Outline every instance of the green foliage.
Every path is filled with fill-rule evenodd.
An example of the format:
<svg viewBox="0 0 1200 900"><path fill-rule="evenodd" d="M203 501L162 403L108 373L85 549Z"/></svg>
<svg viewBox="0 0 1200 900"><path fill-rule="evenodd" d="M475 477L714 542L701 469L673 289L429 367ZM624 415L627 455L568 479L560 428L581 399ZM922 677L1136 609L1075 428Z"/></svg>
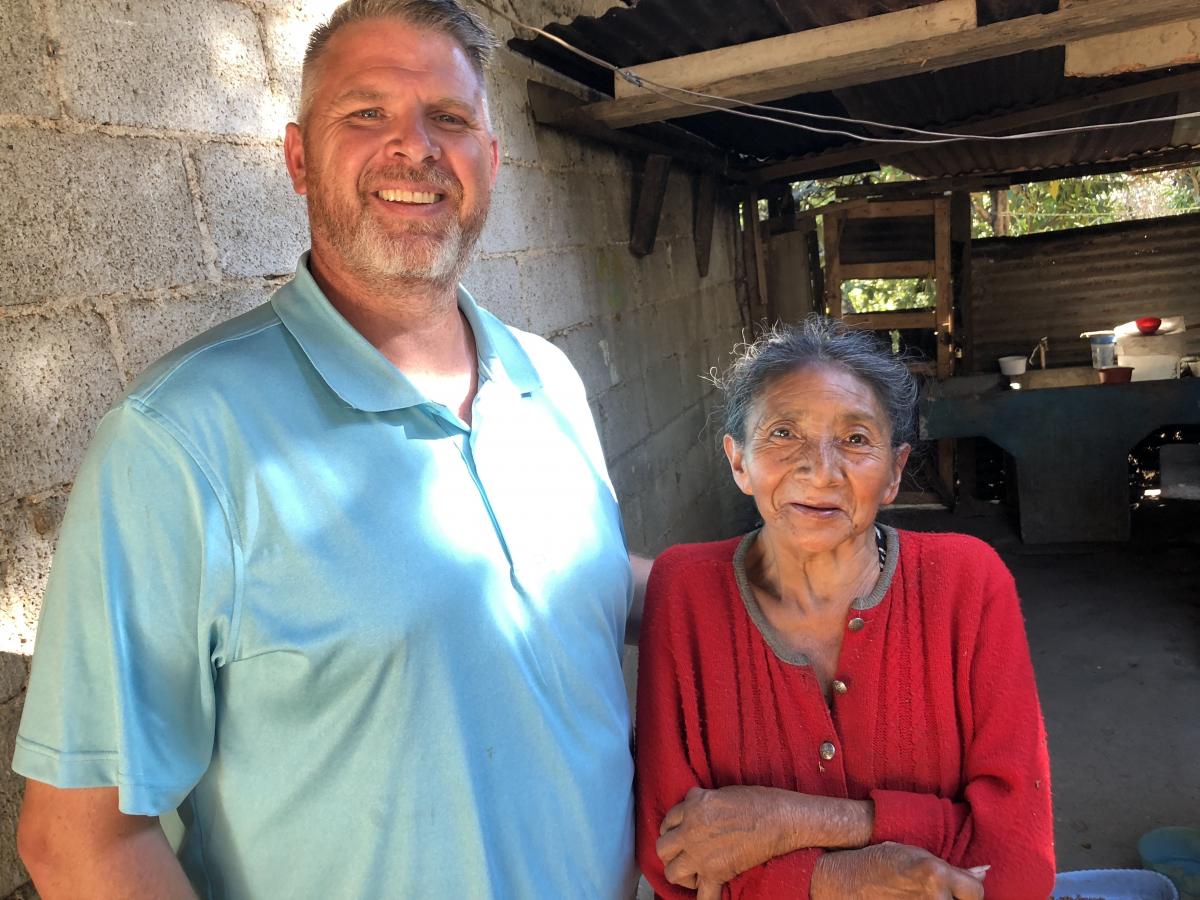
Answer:
<svg viewBox="0 0 1200 900"><path fill-rule="evenodd" d="M1141 174L1119 173L1012 186L1007 191L972 195L973 220L972 228L974 237L990 237L998 234L1014 236L1171 215L1200 210L1200 166L1179 170Z"/></svg>
<svg viewBox="0 0 1200 900"><path fill-rule="evenodd" d="M927 279L914 278L910 279L880 279L847 281L842 284L844 310L848 312L863 313L929 308L935 306L935 286Z"/></svg>
<svg viewBox="0 0 1200 900"><path fill-rule="evenodd" d="M793 182L791 187L797 210L801 211L824 206L836 200L836 188L844 186L885 183L914 180L912 176L902 170L885 165L877 171L860 174L841 176L829 179Z"/></svg>

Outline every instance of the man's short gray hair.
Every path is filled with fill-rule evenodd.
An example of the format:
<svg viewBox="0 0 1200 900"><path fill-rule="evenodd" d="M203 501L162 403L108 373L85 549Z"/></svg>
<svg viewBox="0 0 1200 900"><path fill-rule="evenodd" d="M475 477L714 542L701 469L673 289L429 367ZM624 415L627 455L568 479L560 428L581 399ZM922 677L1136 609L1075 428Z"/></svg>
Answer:
<svg viewBox="0 0 1200 900"><path fill-rule="evenodd" d="M772 379L814 365L839 366L870 387L886 414L891 427L893 448L915 439L915 418L919 387L908 367L908 359L896 356L874 333L851 329L839 320L819 315L811 315L800 323L777 326L750 343L739 348L733 361L723 374L713 380L724 393L724 431L740 444L746 442L749 416L765 385Z"/></svg>
<svg viewBox="0 0 1200 900"><path fill-rule="evenodd" d="M462 46L472 67L483 83L484 72L498 43L494 34L478 16L455 0L347 0L335 9L328 22L316 28L310 36L303 63L300 105L298 120L303 126L311 107L319 66L328 42L338 30L350 24L373 19L391 18L413 26L443 33L454 39Z"/></svg>

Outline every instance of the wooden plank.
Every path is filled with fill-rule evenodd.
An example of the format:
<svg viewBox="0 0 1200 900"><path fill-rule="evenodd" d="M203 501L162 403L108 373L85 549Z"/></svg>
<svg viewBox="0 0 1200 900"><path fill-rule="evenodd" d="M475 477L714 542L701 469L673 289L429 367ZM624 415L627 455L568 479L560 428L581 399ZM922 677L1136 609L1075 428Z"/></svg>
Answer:
<svg viewBox="0 0 1200 900"><path fill-rule="evenodd" d="M951 255L951 210L949 197L937 200L934 222L934 242L935 250L934 273L937 322L936 326L938 379L943 380L953 375L953 334L954 328Z"/></svg>
<svg viewBox="0 0 1200 900"><path fill-rule="evenodd" d="M898 43L918 41L935 35L952 34L976 27L975 0L940 0L932 3L900 11L882 14L737 45L639 65L634 70L637 76L670 86L700 90L706 85L772 69L812 64L829 58L883 49ZM644 95L646 90L615 74L613 97L622 98Z"/></svg>
<svg viewBox="0 0 1200 900"><path fill-rule="evenodd" d="M662 124L647 127L639 130L652 132L654 137L631 131L613 129L579 112L587 104L571 93L530 79L527 83L527 95L536 123L565 131L637 154L664 154L706 172L710 172L734 181L742 181L745 177L742 173L731 171L723 153L693 134L675 126Z"/></svg>
<svg viewBox="0 0 1200 900"><path fill-rule="evenodd" d="M754 275L756 280L758 305L752 318L756 322L765 320L769 326L773 321L773 312L768 287L766 248L763 232L766 225L759 220L758 214L759 196L756 192L750 192L745 225L751 232L751 245L753 253Z"/></svg>
<svg viewBox="0 0 1200 900"><path fill-rule="evenodd" d="M631 229L630 250L634 255L639 257L649 255L653 250L668 182L671 160L669 156L653 154L646 158Z"/></svg>
<svg viewBox="0 0 1200 900"><path fill-rule="evenodd" d="M825 302L827 314L834 318L840 318L842 314L842 280L840 272L840 242L844 217L835 213L824 215L822 220L825 249Z"/></svg>
<svg viewBox="0 0 1200 900"><path fill-rule="evenodd" d="M877 279L934 278L935 274L934 262L929 260L910 260L892 262L841 264L839 270L842 281L856 279Z"/></svg>
<svg viewBox="0 0 1200 900"><path fill-rule="evenodd" d="M846 218L886 218L928 216L933 216L935 211L935 199L907 199L905 200L894 200L872 201L865 205L851 205L846 208Z"/></svg>
<svg viewBox="0 0 1200 900"><path fill-rule="evenodd" d="M1098 110L1200 87L1200 73L1192 73L1156 79L1135 85L1093 92L1073 99L939 129L946 132L991 135L1009 133L1091 111ZM843 149L833 150L763 167L752 173L750 181L761 184L827 170L836 170L845 165L884 158L898 162L914 151L912 145L896 143L855 143ZM981 176L981 183L996 176ZM849 192L848 197L861 196ZM897 183L897 190L902 190L901 183ZM981 184L980 189L989 185Z"/></svg>
<svg viewBox="0 0 1200 900"><path fill-rule="evenodd" d="M1200 18L1194 18L1189 21L1175 23L1170 26L1156 26L1116 35L1105 36L1066 44L1064 74L1070 77L1085 77L1106 76L1153 69L1187 65L1200 62ZM1089 2L1087 0L1060 0L1060 6L1067 7Z"/></svg>
<svg viewBox="0 0 1200 900"><path fill-rule="evenodd" d="M1193 18L1195 14L1195 0L1090 0L1084 4L1047 13L1020 17L970 29L899 42L880 47L765 69L758 65L755 43L740 45L747 71L735 76L706 81L694 88L727 98L727 103L763 102L805 93L832 90L960 66L988 59L1057 46L1074 41ZM643 90L637 95L586 105L581 112L614 128L696 114L696 104L683 102L677 94L668 96Z"/></svg>
<svg viewBox="0 0 1200 900"><path fill-rule="evenodd" d="M694 204L693 227L693 235L698 273L701 278L706 277L709 270L715 213L716 180L711 174L702 174L698 179L696 199Z"/></svg>
<svg viewBox="0 0 1200 900"><path fill-rule="evenodd" d="M841 317L846 324L852 327L867 330L878 331L900 329L935 329L937 320L934 308L924 310L910 310L856 314L848 314Z"/></svg>

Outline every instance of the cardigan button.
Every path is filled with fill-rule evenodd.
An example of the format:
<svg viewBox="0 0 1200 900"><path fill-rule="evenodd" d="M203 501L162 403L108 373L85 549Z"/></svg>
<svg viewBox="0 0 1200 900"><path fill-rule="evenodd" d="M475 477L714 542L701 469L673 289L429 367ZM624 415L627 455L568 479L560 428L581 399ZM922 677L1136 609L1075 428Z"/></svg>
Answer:
<svg viewBox="0 0 1200 900"><path fill-rule="evenodd" d="M832 687L835 693L840 694L846 694L848 690L846 683L840 680L832 680Z"/></svg>
<svg viewBox="0 0 1200 900"><path fill-rule="evenodd" d="M828 761L833 759L836 753L835 745L831 742L828 741L821 744L819 750L819 755L823 760Z"/></svg>
<svg viewBox="0 0 1200 900"><path fill-rule="evenodd" d="M865 625L865 621L860 617L853 617L848 623L849 630L855 632L860 631Z"/></svg>

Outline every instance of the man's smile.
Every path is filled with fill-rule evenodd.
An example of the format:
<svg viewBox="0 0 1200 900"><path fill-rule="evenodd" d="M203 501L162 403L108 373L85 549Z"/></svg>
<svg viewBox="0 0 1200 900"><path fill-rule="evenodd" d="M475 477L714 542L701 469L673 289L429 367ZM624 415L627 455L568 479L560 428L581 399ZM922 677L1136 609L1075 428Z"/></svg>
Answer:
<svg viewBox="0 0 1200 900"><path fill-rule="evenodd" d="M432 192L386 189L381 189L375 193L380 199L390 202L397 203L426 205L440 202L446 195Z"/></svg>

